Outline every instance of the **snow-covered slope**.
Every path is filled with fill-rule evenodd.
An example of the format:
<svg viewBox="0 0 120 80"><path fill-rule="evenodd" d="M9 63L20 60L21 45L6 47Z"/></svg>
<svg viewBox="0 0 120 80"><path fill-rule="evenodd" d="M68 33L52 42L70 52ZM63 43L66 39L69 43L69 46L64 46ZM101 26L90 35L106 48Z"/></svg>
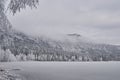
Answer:
<svg viewBox="0 0 120 80"><path fill-rule="evenodd" d="M105 58L103 59L108 60L112 60L116 59L114 60L119 60L120 56L120 50L118 46L105 44L100 44L90 40L84 37L79 34L67 34L66 37L65 36L63 40L58 40L48 41L50 45L54 48L60 49L69 53L72 53L74 55L76 54L84 56L88 56L94 58L94 60L98 60L102 57L105 56ZM98 57L97 59L95 58Z"/></svg>
<svg viewBox="0 0 120 80"><path fill-rule="evenodd" d="M52 39L44 37L36 37L30 36L18 31L12 29L10 24L9 21L6 21L5 23L1 20L0 22L3 24L0 24L0 44L1 48L6 49L10 49L11 52L15 55L23 54L27 55L33 53L36 57L37 55L37 60L42 55L47 55L47 57L43 60L58 60L58 55L59 56L59 60L68 60L75 56L74 60L78 59L80 56L84 58L87 57L87 59L90 58L92 60L101 60L102 57L102 60L120 60L120 48L117 46L105 44L100 44L93 42L95 41L90 40L83 36L79 34L75 33L74 33L63 35L63 38L59 39L61 40L56 39ZM50 58L51 54L53 56L49 59L45 59L48 58L48 54ZM5 14L4 16L0 16L4 18L5 19L4 21L6 20L5 17L6 19ZM55 56L56 54L57 56Z"/></svg>

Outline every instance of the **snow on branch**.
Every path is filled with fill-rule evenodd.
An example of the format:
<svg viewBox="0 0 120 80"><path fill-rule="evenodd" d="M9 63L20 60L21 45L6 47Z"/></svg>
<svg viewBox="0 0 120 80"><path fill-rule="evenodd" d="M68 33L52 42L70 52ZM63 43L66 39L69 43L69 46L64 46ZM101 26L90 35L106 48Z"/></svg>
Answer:
<svg viewBox="0 0 120 80"><path fill-rule="evenodd" d="M24 9L28 6L32 8L36 8L38 3L39 3L39 0L10 0L10 3L8 4L8 8L10 11L10 13L11 11L14 15L18 10L20 13L21 9Z"/></svg>

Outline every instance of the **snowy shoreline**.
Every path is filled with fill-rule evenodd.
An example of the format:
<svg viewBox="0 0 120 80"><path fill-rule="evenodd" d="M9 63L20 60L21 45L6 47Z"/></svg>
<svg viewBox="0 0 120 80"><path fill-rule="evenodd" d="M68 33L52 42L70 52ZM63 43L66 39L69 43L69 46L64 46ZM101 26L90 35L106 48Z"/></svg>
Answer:
<svg viewBox="0 0 120 80"><path fill-rule="evenodd" d="M11 71L13 70L8 70L4 68L0 68L0 80L22 80L20 76L12 72Z"/></svg>

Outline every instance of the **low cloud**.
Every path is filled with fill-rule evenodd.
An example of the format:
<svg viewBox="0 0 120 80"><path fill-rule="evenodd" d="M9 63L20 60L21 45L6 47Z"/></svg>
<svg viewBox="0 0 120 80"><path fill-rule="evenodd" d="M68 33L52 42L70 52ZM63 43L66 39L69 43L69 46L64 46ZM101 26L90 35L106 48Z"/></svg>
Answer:
<svg viewBox="0 0 120 80"><path fill-rule="evenodd" d="M88 36L86 37L94 39L97 41L101 42L105 42L113 44L120 44L120 37L119 39L120 33L119 35L120 27L120 0L40 0L40 4L37 9L34 9L32 10L28 8L20 13L18 13L14 16L9 15L9 20L10 18L12 25L13 23L13 27L17 29L25 32L29 34L33 34L38 35L42 34L45 35L55 37L55 33L57 35L61 34L76 33L74 32L82 34L84 36Z"/></svg>

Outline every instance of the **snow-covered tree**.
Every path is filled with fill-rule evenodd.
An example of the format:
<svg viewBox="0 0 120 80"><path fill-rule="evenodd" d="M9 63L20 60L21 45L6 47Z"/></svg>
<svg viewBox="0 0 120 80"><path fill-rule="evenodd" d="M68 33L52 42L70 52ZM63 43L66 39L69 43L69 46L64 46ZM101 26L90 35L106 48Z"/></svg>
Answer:
<svg viewBox="0 0 120 80"><path fill-rule="evenodd" d="M21 54L17 55L16 56L17 61L26 61L27 60L27 56L25 54L19 53Z"/></svg>
<svg viewBox="0 0 120 80"><path fill-rule="evenodd" d="M39 0L10 0L10 4L9 2L8 8L13 14L16 13L16 12L21 10L22 9L26 8L26 6L32 7L30 8L36 7L36 4L38 4Z"/></svg>
<svg viewBox="0 0 120 80"><path fill-rule="evenodd" d="M9 49L8 48L5 52L6 56L6 61L10 62L15 61L16 61L16 56L15 58L14 53L13 55Z"/></svg>
<svg viewBox="0 0 120 80"><path fill-rule="evenodd" d="M14 15L17 11L21 11L19 10L26 8L27 6L32 7L30 8L36 7L36 6L39 1L40 0L0 0L0 28L3 27L1 28L7 28L11 26L11 25L5 14L5 12L6 10L12 12ZM8 5L5 4L8 3ZM7 29L3 29L5 30Z"/></svg>
<svg viewBox="0 0 120 80"><path fill-rule="evenodd" d="M13 55L9 49L5 50L4 50L0 48L0 62L4 62L4 61L8 62L9 60L9 62L14 61L16 61L16 56L15 58L14 53Z"/></svg>
<svg viewBox="0 0 120 80"><path fill-rule="evenodd" d="M39 2L39 0L0 0L0 11L4 11L6 7L5 8L6 4L6 1L8 3L7 8L7 10L10 10L14 15L17 11L21 11L19 10L26 8L26 6L32 7L30 8L36 7L36 6Z"/></svg>
<svg viewBox="0 0 120 80"><path fill-rule="evenodd" d="M17 54L16 57L17 61L21 61L21 52L18 56Z"/></svg>
<svg viewBox="0 0 120 80"><path fill-rule="evenodd" d="M12 26L7 17L5 13L7 11L9 11L13 13L14 15L17 11L21 11L19 10L26 8L27 6L32 8L35 7L36 7L37 3L38 5L39 0L0 0L0 44L1 46L7 48L5 49L9 49L11 47L11 43L12 41L9 36L10 31L11 33L11 28ZM12 54L10 50L4 51L6 50L0 49L0 62L1 60L4 61L11 61L15 60L15 58L13 54ZM24 59L25 61L25 56ZM12 60L11 58L12 56Z"/></svg>
<svg viewBox="0 0 120 80"><path fill-rule="evenodd" d="M26 58L28 61L31 60L35 60L35 57L33 53L31 53L27 55Z"/></svg>

